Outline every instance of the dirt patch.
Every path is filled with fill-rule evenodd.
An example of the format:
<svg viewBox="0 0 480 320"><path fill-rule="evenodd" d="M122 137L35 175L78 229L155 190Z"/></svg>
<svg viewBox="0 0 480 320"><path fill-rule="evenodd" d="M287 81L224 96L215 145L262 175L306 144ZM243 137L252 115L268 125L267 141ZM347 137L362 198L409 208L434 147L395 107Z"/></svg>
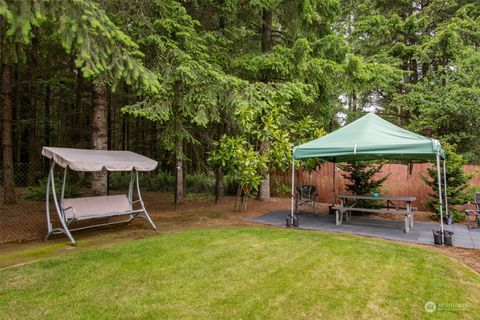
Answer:
<svg viewBox="0 0 480 320"><path fill-rule="evenodd" d="M4 244L0 245L0 267L21 264L49 257L96 248L106 247L129 240L161 235L167 233L199 228L226 226L246 226L259 225L241 220L248 217L253 217L277 210L289 210L291 205L290 200L285 198L272 198L266 201L249 200L247 212L238 212L234 211L235 198L229 196L219 203L215 205L212 197L208 195L200 195L191 196L183 203L176 208L173 204L173 199L170 194L153 192L145 192L143 196L149 212L159 231L153 231L143 220L136 220L128 226L115 226L92 229L76 232L74 236L78 242L78 247L70 247L65 237L60 236L48 241L37 240ZM444 254L468 266L480 274L480 250L430 246L429 245L414 245ZM40 208L41 203L35 203L35 207L42 215L38 215L38 226L41 222L45 226L45 214ZM328 212L328 204L320 204L319 211L324 214ZM36 234L43 236L46 232L46 226L43 230L36 226ZM12 216L10 221L14 221Z"/></svg>
<svg viewBox="0 0 480 320"><path fill-rule="evenodd" d="M468 249L452 247L444 247L428 246L430 250L437 252L442 253L470 267L480 275L480 250L476 249Z"/></svg>

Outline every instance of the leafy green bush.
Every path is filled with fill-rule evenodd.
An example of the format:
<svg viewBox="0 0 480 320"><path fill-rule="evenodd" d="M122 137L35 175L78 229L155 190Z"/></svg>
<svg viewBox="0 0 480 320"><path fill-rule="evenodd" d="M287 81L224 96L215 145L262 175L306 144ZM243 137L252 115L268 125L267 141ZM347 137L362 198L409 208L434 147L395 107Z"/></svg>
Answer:
<svg viewBox="0 0 480 320"><path fill-rule="evenodd" d="M150 191L155 191L168 192L174 190L175 181L175 177L167 172L159 171L152 173L139 174L139 183L141 188ZM127 190L129 185L131 175L130 173L118 172L112 172L109 176L109 188L112 190Z"/></svg>
<svg viewBox="0 0 480 320"><path fill-rule="evenodd" d="M39 180L37 185L29 186L26 190L23 197L28 200L39 201L45 199L45 195L47 182L47 177ZM65 186L65 190L64 197L67 198L72 198L79 197L83 194L80 189L80 185L81 181L74 183L67 181ZM57 192L57 196L60 197L62 183L62 179L59 177L55 177L55 187ZM50 191L50 196L52 200L52 194Z"/></svg>
<svg viewBox="0 0 480 320"><path fill-rule="evenodd" d="M146 188L150 191L154 191L169 192L174 191L175 187L175 176L168 172L158 171L151 175L146 176L146 180L145 184Z"/></svg>
<svg viewBox="0 0 480 320"><path fill-rule="evenodd" d="M187 192L196 193L207 193L214 194L215 188L215 175L210 172L208 173L200 173L188 175L186 177L186 186Z"/></svg>
<svg viewBox="0 0 480 320"><path fill-rule="evenodd" d="M175 188L175 176L168 172L161 171L157 171L149 174L140 174L139 179L140 187L145 190L151 191L168 192L173 192ZM186 175L186 187L187 193L214 194L215 188L215 175L211 172L205 172ZM112 172L109 176L109 186L110 190L127 190L130 179L130 173L116 172ZM238 182L234 176L229 175L225 175L224 178L225 193L228 195L236 195L238 188Z"/></svg>
<svg viewBox="0 0 480 320"><path fill-rule="evenodd" d="M287 196L291 194L291 186L283 183L284 182L280 182L276 184L275 183L273 190L274 188L274 196L281 197L289 197Z"/></svg>
<svg viewBox="0 0 480 320"><path fill-rule="evenodd" d="M109 175L109 189L112 190L124 190L128 189L130 178L130 173L116 172L111 172ZM139 180L143 178L143 176L139 176Z"/></svg>

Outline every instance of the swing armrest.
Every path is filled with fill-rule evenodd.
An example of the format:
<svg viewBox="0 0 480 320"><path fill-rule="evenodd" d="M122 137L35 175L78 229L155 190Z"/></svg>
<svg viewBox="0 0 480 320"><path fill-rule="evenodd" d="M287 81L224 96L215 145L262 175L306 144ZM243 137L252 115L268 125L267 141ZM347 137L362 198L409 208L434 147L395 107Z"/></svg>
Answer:
<svg viewBox="0 0 480 320"><path fill-rule="evenodd" d="M318 202L318 200L319 194L317 192L313 192L315 193L312 193L310 198L302 198L300 193L295 193L295 199L298 200L305 200L303 199L311 200L317 202Z"/></svg>
<svg viewBox="0 0 480 320"><path fill-rule="evenodd" d="M73 214L72 212L72 218L70 219L75 220L75 212L76 214L75 207L74 209L71 205L70 207L64 208L63 211L64 213L69 210L72 210Z"/></svg>

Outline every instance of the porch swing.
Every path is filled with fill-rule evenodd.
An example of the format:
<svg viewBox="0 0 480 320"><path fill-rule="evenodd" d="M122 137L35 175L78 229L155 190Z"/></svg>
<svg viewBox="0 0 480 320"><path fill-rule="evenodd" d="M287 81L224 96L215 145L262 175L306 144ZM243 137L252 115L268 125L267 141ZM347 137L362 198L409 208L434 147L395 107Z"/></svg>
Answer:
<svg viewBox="0 0 480 320"><path fill-rule="evenodd" d="M51 160L51 163L46 186L46 212L48 233L45 238L46 241L51 235L64 233L73 245L77 245L71 232L89 228L124 223L128 223L137 218L143 218L156 230L155 226L146 209L140 192L138 171L153 171L157 166L157 162L141 155L128 151L94 150L66 148L43 147L42 155ZM128 194L88 197L64 199L67 169L75 171L94 172L105 170L110 171L131 171L128 191ZM125 220L97 224L84 227L70 228L72 223L92 219L116 217L117 216L128 216ZM54 169L57 164L63 169L63 180L59 200L55 187ZM57 213L60 226L54 228L50 210L50 189L52 194L53 202ZM137 200L133 200L134 188L137 194Z"/></svg>

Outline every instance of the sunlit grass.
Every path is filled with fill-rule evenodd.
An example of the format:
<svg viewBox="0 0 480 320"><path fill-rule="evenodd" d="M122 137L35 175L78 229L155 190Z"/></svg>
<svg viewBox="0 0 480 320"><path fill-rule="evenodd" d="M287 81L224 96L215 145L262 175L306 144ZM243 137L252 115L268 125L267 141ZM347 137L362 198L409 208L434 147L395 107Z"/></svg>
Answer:
<svg viewBox="0 0 480 320"><path fill-rule="evenodd" d="M217 228L174 233L146 239L132 241L109 248L95 249L0 271L0 318L33 319L119 318L170 319L241 319L410 318L476 319L479 313L478 294L480 290L480 277L462 265L444 256L419 248L397 244L381 240L297 230L250 228ZM442 310L426 313L424 307L426 301L434 301Z"/></svg>

